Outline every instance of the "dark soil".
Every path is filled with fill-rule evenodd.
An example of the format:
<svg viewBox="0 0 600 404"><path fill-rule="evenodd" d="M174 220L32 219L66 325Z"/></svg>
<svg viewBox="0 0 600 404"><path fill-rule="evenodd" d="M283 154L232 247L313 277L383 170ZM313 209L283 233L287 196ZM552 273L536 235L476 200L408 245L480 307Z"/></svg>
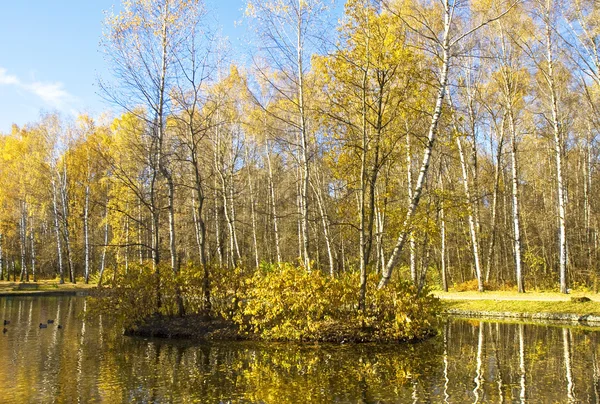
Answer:
<svg viewBox="0 0 600 404"><path fill-rule="evenodd" d="M213 319L200 315L190 315L181 317L152 316L141 323L133 326L125 331L125 335L130 336L152 337L157 338L184 339L201 341L208 340L219 340L226 341L255 339L251 336L240 333L238 326L231 321L223 319Z"/></svg>
<svg viewBox="0 0 600 404"><path fill-rule="evenodd" d="M189 315L182 317L156 316L148 317L145 321L126 330L124 335L152 338L183 339L195 341L204 341L211 340L224 341L261 340L260 336L240 330L239 326L230 320L219 318L210 318L200 315ZM382 337L373 329L353 326L336 322L331 322L322 328L320 333L310 338L303 338L299 342L351 343L385 343L414 342L434 336L436 332L431 330L420 338L410 341L400 341Z"/></svg>

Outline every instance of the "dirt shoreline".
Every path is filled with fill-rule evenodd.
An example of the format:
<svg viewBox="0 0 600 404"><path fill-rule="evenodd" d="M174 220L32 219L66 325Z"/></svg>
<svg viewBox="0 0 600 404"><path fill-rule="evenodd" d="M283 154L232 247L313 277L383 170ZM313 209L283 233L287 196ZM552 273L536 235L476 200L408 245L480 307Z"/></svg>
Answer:
<svg viewBox="0 0 600 404"><path fill-rule="evenodd" d="M241 331L238 325L232 321L223 319L211 319L198 315L187 315L183 317L152 316L139 324L125 330L125 336L152 338L181 339L196 341L240 341L244 340L259 341L268 341L255 334ZM417 341L383 339L370 329L350 327L343 324L335 324L318 338L291 340L287 342L310 343L392 343L397 344L415 342ZM420 340L427 339L437 334L437 330L432 330ZM279 340L272 341L279 342Z"/></svg>
<svg viewBox="0 0 600 404"><path fill-rule="evenodd" d="M0 291L0 297L6 297L29 296L85 296L89 295L89 290L83 289L74 289L72 290L26 290L18 291L20 290L8 291Z"/></svg>
<svg viewBox="0 0 600 404"><path fill-rule="evenodd" d="M82 281L77 283L66 283L60 284L58 280L38 280L34 282L4 281L0 281L0 297L33 296L86 296L97 287L95 283L90 283L86 284Z"/></svg>

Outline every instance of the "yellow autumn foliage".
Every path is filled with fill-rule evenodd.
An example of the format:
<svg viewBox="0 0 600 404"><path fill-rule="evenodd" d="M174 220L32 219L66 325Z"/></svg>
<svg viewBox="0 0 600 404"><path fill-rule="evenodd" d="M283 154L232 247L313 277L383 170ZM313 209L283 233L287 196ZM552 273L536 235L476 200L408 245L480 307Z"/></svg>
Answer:
<svg viewBox="0 0 600 404"><path fill-rule="evenodd" d="M370 277L368 282L367 307L365 311L358 310L359 281L357 273L347 273L335 278L320 271L308 272L304 267L287 264L265 265L258 271L214 269L211 273L211 287L212 317L232 319L248 337L270 340L291 341L406 341L424 338L432 332L440 307L440 302L425 289L418 293L414 285L406 281L401 281L381 290L376 290L377 276ZM96 294L93 305L98 312L120 314L124 325L128 327L155 314L174 316L177 312L177 290L182 295L187 315L202 313L202 271L194 267L184 267L176 277L168 268L161 268L160 274L161 306L157 310L157 279L150 266L132 266L127 273L121 273L112 278L109 287Z"/></svg>

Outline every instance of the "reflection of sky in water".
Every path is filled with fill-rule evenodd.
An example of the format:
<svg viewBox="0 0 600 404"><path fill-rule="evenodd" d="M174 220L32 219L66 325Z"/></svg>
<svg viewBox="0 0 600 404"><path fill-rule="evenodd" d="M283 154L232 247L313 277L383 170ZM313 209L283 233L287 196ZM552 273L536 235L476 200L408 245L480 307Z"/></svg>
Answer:
<svg viewBox="0 0 600 404"><path fill-rule="evenodd" d="M84 321L79 314L86 309L85 299L72 297L16 298L0 298L0 319L10 320L7 333L0 335L0 402L109 402L145 402L322 403L499 402L599 402L598 332L573 328L458 320L446 321L439 336L424 343L405 345L337 345L259 344L250 342L191 344L181 341L146 340L123 337L106 317L91 317ZM56 322L41 330L38 323L46 323L49 318Z"/></svg>

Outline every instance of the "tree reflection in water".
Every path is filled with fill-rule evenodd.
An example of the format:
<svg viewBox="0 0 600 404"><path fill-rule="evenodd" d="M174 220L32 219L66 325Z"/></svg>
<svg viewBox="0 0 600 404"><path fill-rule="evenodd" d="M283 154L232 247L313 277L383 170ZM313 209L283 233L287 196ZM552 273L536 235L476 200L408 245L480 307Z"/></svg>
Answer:
<svg viewBox="0 0 600 404"><path fill-rule="evenodd" d="M499 402L597 402L600 376L597 360L597 331L588 329L464 320L445 320L441 322L439 336L423 343L402 345L309 345L275 343L229 342L194 344L181 341L148 340L123 337L108 315L80 317L86 309L85 299L66 297L23 298L0 298L0 313L11 322L7 333L0 338L0 354L3 359L0 374L0 402L177 402L286 403ZM46 329L38 329L37 324L52 318L56 321Z"/></svg>

